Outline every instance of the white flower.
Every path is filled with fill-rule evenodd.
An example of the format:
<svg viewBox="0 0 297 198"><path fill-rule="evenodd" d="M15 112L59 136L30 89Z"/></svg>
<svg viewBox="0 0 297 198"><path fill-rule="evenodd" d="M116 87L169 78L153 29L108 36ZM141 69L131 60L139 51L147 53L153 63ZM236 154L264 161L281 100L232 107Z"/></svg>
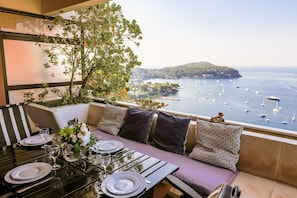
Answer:
<svg viewBox="0 0 297 198"><path fill-rule="evenodd" d="M72 136L72 142L75 143L76 143L77 139L77 137L76 136Z"/></svg>
<svg viewBox="0 0 297 198"><path fill-rule="evenodd" d="M84 145L87 145L90 141L91 134L88 130L87 132L86 130L85 135L82 139Z"/></svg>

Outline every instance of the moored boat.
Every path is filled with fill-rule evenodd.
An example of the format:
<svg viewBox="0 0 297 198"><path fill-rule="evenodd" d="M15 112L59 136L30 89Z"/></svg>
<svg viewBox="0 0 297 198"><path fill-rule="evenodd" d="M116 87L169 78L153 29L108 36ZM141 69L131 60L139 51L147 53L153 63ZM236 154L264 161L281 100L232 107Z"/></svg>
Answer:
<svg viewBox="0 0 297 198"><path fill-rule="evenodd" d="M275 108L273 108L273 112L279 112L280 110L279 103L277 99Z"/></svg>
<svg viewBox="0 0 297 198"><path fill-rule="evenodd" d="M280 98L275 96L269 96L268 99L271 100L280 101Z"/></svg>
<svg viewBox="0 0 297 198"><path fill-rule="evenodd" d="M282 124L288 124L288 121L286 116L285 120L282 121Z"/></svg>

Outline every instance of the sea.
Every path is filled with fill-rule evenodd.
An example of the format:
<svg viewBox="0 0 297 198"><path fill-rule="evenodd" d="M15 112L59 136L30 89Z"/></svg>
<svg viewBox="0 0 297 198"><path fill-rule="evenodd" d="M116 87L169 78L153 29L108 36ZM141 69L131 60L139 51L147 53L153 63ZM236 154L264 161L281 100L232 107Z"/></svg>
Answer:
<svg viewBox="0 0 297 198"><path fill-rule="evenodd" d="M197 115L209 117L209 118L218 114L218 112L223 112L225 121L230 121L241 122L250 124L296 131L297 133L297 117L294 122L295 113L297 116L297 67L238 67L237 69L242 76L241 78L229 79L194 79L190 78L176 79L151 79L145 81L156 82L163 82L176 83L180 85L178 93L165 97L159 100L168 104L164 109ZM279 101L267 99L271 96L279 97Z"/></svg>

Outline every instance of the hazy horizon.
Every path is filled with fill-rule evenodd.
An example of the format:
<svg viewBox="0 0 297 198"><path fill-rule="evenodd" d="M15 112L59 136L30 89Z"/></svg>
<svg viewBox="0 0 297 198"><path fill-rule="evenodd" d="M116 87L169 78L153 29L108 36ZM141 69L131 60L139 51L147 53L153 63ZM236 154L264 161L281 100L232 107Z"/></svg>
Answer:
<svg viewBox="0 0 297 198"><path fill-rule="evenodd" d="M297 1L289 0L284 1L272 0L263 0L259 1L253 0L247 1L227 0L229 1L217 0L208 1L200 0L189 0L185 1L167 0L158 1L154 0L116 0L115 2L122 6L124 16L130 20L135 19L140 26L143 34L143 39L140 43L140 47L133 48L142 63L142 67L151 67L156 68L174 66L195 62L206 61L219 66L242 67L251 66L258 67L297 67L297 58L296 54L297 48Z"/></svg>

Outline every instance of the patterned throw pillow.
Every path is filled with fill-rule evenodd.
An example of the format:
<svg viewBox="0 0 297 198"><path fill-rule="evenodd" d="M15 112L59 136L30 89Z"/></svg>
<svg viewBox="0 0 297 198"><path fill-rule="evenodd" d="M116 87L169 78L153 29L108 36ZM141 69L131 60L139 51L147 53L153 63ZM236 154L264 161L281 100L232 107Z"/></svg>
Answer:
<svg viewBox="0 0 297 198"><path fill-rule="evenodd" d="M189 155L189 157L198 160L217 166L232 170L232 171L236 171L236 165L239 159L240 141L241 134L244 126L239 126L227 125L216 123L211 123L206 121L198 120L198 118L196 122L195 141L195 145L192 151Z"/></svg>
<svg viewBox="0 0 297 198"><path fill-rule="evenodd" d="M155 145L160 148L164 150L180 154L184 154L185 152L185 142L189 124L191 119L176 116L168 114L161 112L159 112L158 116L154 135L153 140Z"/></svg>
<svg viewBox="0 0 297 198"><path fill-rule="evenodd" d="M137 108L132 108L130 107L128 111L127 116L125 119L125 122L119 134L119 136L136 141L143 143L147 143L151 129L152 124L153 120L153 116L155 112L154 110L148 110Z"/></svg>
<svg viewBox="0 0 297 198"><path fill-rule="evenodd" d="M114 135L118 135L119 132L121 128L124 123L124 120L126 116L128 108L120 107L115 106L107 104L105 108L104 112L100 121L97 126L97 130L98 129L111 134Z"/></svg>

